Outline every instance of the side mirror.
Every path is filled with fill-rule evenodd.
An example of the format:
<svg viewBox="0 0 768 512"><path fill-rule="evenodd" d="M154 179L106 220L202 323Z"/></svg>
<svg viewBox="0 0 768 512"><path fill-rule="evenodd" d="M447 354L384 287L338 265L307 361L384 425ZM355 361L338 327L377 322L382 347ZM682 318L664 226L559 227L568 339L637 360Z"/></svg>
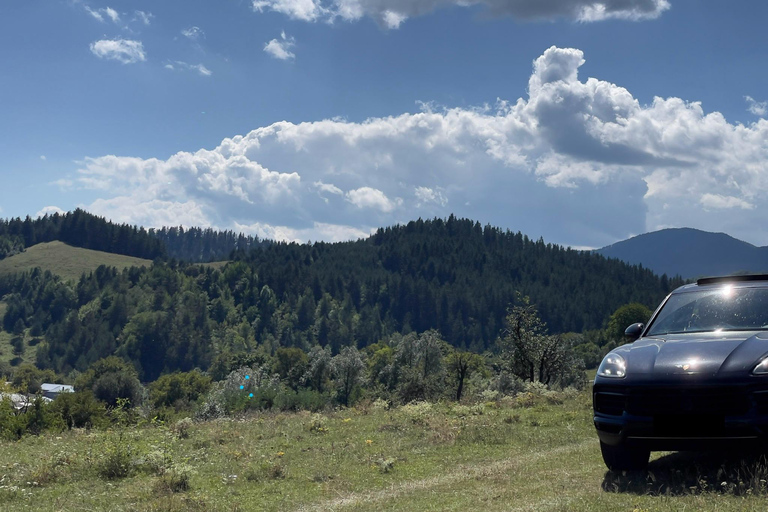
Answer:
<svg viewBox="0 0 768 512"><path fill-rule="evenodd" d="M644 328L645 327L643 323L635 323L626 328L625 333L625 337L632 341L637 340L640 336Z"/></svg>

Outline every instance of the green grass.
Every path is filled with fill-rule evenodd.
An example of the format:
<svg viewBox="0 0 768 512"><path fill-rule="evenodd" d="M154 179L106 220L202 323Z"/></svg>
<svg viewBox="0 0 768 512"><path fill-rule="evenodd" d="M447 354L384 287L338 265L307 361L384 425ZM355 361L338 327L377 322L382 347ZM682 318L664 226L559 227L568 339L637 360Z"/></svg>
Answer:
<svg viewBox="0 0 768 512"><path fill-rule="evenodd" d="M39 267L44 270L49 270L66 280L77 281L83 273L93 271L101 265L116 267L121 270L131 266L149 266L153 262L149 260L73 247L58 241L38 244L28 248L24 252L5 259L0 260L0 274L4 274L24 271Z"/></svg>
<svg viewBox="0 0 768 512"><path fill-rule="evenodd" d="M11 339L17 335L4 331L0 327L0 362L8 363L17 356L13 354L13 348L11 344ZM29 342L31 338L27 335L24 335L25 341L24 343L25 349L24 353L20 356L21 360L19 364L26 362L32 363L35 361L36 351L35 347L30 347ZM5 305L3 302L0 302L0 321L4 313L3 309Z"/></svg>
<svg viewBox="0 0 768 512"><path fill-rule="evenodd" d="M531 400L509 400L470 407L447 404L412 406L390 410L370 405L319 415L266 413L236 420L222 420L192 425L188 438L178 439L165 428L145 427L124 432L122 445L133 461L134 472L124 479L108 480L102 476L108 454L114 454L118 433L75 431L0 443L0 510L221 511L313 511L338 510L361 511L396 510L416 511L473 510L631 511L702 510L742 511L766 509L765 466L722 456L654 454L648 473L617 475L605 470L592 424L588 391L562 401L538 397Z"/></svg>
<svg viewBox="0 0 768 512"><path fill-rule="evenodd" d="M214 261L216 262L201 263L200 265L207 267L210 267L216 270L220 270L229 263L231 262L229 261Z"/></svg>

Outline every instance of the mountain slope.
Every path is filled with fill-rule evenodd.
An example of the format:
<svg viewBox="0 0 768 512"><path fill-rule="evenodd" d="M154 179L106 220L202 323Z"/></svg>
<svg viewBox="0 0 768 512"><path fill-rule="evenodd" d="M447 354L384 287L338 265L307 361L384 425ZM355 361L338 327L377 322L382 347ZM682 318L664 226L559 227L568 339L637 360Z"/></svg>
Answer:
<svg viewBox="0 0 768 512"><path fill-rule="evenodd" d="M22 253L0 260L0 275L30 270L39 266L43 271L48 270L66 280L77 281L84 272L94 271L101 265L116 267L120 270L132 266L150 266L152 261L144 259L81 248L73 247L59 241L55 241L47 243L41 243L28 248Z"/></svg>
<svg viewBox="0 0 768 512"><path fill-rule="evenodd" d="M600 249L595 252L610 258L616 258L631 264L641 264L658 274L677 275L687 278L730 274L740 272L768 272L768 247L757 247L723 233L713 233L690 228L670 228L637 236Z"/></svg>

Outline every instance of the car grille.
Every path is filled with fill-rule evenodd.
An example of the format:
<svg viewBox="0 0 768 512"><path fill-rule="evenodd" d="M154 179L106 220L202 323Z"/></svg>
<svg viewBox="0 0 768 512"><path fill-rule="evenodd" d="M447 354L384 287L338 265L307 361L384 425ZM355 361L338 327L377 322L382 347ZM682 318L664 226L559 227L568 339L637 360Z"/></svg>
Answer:
<svg viewBox="0 0 768 512"><path fill-rule="evenodd" d="M647 416L701 413L716 415L739 415L746 414L752 405L749 392L744 388L688 388L670 387L668 388L658 388L602 390L595 393L594 400L595 411L603 414L620 416L624 411L632 415ZM758 411L768 414L768 391L753 393Z"/></svg>

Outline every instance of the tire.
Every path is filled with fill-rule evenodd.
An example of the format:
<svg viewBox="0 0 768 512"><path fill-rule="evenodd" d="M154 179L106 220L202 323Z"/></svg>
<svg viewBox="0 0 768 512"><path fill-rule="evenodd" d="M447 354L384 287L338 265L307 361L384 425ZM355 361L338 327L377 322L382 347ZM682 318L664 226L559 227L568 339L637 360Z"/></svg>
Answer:
<svg viewBox="0 0 768 512"><path fill-rule="evenodd" d="M649 461L650 454L650 450L626 446L621 444L615 446L607 445L601 441L600 443L603 460L610 471L625 471L642 470L646 469Z"/></svg>

